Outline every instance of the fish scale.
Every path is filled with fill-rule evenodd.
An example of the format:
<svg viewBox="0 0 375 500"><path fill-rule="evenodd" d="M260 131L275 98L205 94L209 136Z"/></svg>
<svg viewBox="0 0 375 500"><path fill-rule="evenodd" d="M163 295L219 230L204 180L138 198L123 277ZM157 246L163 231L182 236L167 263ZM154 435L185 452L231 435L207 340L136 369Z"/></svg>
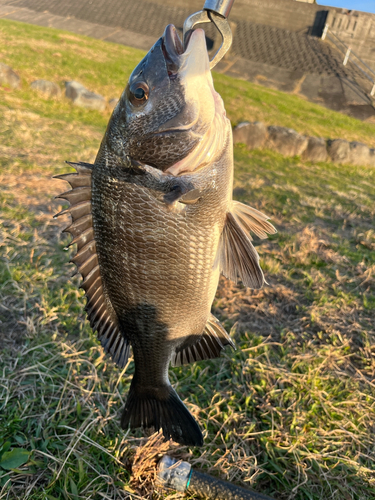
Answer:
<svg viewBox="0 0 375 500"><path fill-rule="evenodd" d="M94 164L81 163L71 164L78 173L57 176L68 181L73 189L59 196L71 203L72 224L65 230L71 233L79 253L72 259L83 278L82 284L87 300L86 310L89 321L104 349L121 369L126 366L131 345L135 368L121 422L122 428L153 427L181 444L203 445L203 437L198 425L169 382L168 369L170 364L177 366L201 360L217 358L226 346L235 347L232 339L210 311L221 273L235 282L240 279L245 286L259 288L265 283L258 255L251 242L250 231L262 239L276 231L266 216L252 208L232 200L233 170L232 132L221 98L214 90L203 30L192 32L185 53L174 26L168 26L163 36L134 70L111 118Z"/></svg>
<svg viewBox="0 0 375 500"><path fill-rule="evenodd" d="M132 308L142 301L157 306L160 321L167 323L170 329L179 330L179 337L191 334L191 324L193 319L194 326L202 331L217 287L218 273L211 273L215 257L218 237L221 231L220 222L219 210L221 205L221 225L224 224L226 209L221 196L214 197L215 203L202 204L199 211L205 214L200 227L196 208L187 208L183 215L170 212L150 195L146 200L141 192L132 185L126 182L122 183L104 182L108 178L103 165L98 164L93 176L92 200L98 257L101 264L103 282L115 310L124 311ZM97 207L102 207L102 198L115 199L111 191L121 192L121 197L117 197L117 203L112 205L112 214L106 213L104 222L101 214L96 212ZM195 237L198 243L194 252L191 246L191 234ZM151 214L149 223L144 216L145 211ZM216 218L215 224L207 224L207 220ZM202 317L201 324L197 325L196 317ZM113 221L114 225L110 226L108 220ZM112 297L114 289L117 296ZM201 175L205 182L204 171ZM224 172L228 178L227 168ZM121 288L125 292L121 296ZM144 273L145 262L147 267Z"/></svg>

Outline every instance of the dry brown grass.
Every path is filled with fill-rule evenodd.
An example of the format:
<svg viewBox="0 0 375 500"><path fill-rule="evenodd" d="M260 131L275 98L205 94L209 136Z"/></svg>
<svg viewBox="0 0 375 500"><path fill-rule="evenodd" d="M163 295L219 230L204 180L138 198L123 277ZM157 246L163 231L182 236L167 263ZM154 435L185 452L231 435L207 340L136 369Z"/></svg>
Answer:
<svg viewBox="0 0 375 500"><path fill-rule="evenodd" d="M357 478L357 486L331 489L330 498L355 498L354 487L374 484L373 472L368 460L375 445L372 432L375 394L372 387L374 376L372 329L367 329L368 341L363 342L363 320L371 321L371 314L360 306L360 297L333 307L305 295L309 286L321 293L333 286L352 287L373 287L373 267L358 262L355 267L349 258L333 246L330 226L324 223L301 225L301 232L292 231L284 216L279 217L283 235L290 235L281 247L274 240L262 243L261 253L270 286L260 291L248 291L222 278L214 312L231 324L238 322L235 335L239 349L235 359L228 353L213 371L205 364L170 373L178 390L188 397L187 404L205 429L205 448L198 454L160 442L156 436L147 442L122 433L118 427L118 416L130 376L118 373L104 357L100 347L90 339L82 320L82 297L68 279L67 257L51 258L61 245L59 232L66 222L50 218L59 207L51 203L51 189L55 194L64 187L49 178L57 169L40 164L40 148L29 150L23 175L2 172L2 180L9 180L6 192L12 195L7 204L8 209L22 207L19 220L12 220L8 211L2 220L2 258L11 273L2 290L2 331L7 333L1 360L14 375L6 381L6 399L25 401L20 420L31 414L34 424L55 433L52 442L63 445L63 449L36 446L33 457L40 462L36 473L26 475L30 467L12 475L12 488L4 486L2 495L30 498L33 491L66 492L74 498L74 484L83 499L100 491L102 498L162 498L164 494L155 487L155 465L161 453L174 451L178 458L188 459L192 465L229 480L257 487L268 484L281 473L269 464L279 464L288 485L280 498L304 498L304 487L319 496L319 481L328 484L343 482L346 474ZM342 234L371 246L372 231L345 225ZM7 161L17 173L22 169L22 157L8 155ZM321 262L338 268L328 276L311 262ZM83 464L86 479L79 483L73 474L79 463ZM35 119L24 114L19 124L22 136L26 121ZM115 479L107 471L110 462L116 468ZM126 470L133 464L133 478L128 482ZM257 189L267 188L267 182L256 181ZM342 387L336 395L334 380L339 380ZM81 416L71 414L79 403ZM306 285L306 266L312 284ZM198 400L191 391L192 385L197 388ZM19 368L14 368L14 359L19 359Z"/></svg>
<svg viewBox="0 0 375 500"><path fill-rule="evenodd" d="M63 160L93 161L104 130L105 116L82 114L58 101L51 103L22 91L9 94L1 111L0 180L2 187L0 202L0 447L5 444L31 452L29 460L15 471L0 470L0 499L51 500L154 498L166 496L155 488L155 465L160 454L167 451L205 471L283 499L372 500L375 496L374 450L375 382L374 256L375 172L368 168L305 163L266 152L250 152L236 146L236 197L270 214L280 233L258 246L269 287L251 292L222 279L213 309L229 330L232 326L238 351L226 353L220 360L170 370L171 381L204 430L205 446L199 451L160 442L157 435L146 442L140 433L123 432L118 423L132 376L132 361L121 374L107 359L85 321L83 297L76 278L69 279L74 266L68 264L69 256L63 249L68 240L60 234L67 221L51 219L60 207L52 198L66 187L51 176L68 170ZM268 104L268 117L287 116ZM276 105L278 94L270 92L270 104ZM361 129L349 132L360 137ZM133 479L129 471L133 463Z"/></svg>

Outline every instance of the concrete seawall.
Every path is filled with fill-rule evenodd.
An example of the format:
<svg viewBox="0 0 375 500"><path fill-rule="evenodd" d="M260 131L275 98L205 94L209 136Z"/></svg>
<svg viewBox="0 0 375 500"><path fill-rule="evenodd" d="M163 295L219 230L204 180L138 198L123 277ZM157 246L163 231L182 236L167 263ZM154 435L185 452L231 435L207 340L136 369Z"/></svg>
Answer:
<svg viewBox="0 0 375 500"><path fill-rule="evenodd" d="M367 63L372 64L371 56L375 58L375 15L354 12L348 13L338 9L292 0L235 0L230 19L234 33L233 48L215 70L281 90L299 94L312 101L359 118L364 119L375 115L370 95L371 85L350 61L347 66L342 66L343 56L330 42L319 39L326 22L330 21L339 36L341 32L357 49L358 55L365 54ZM0 0L0 17L63 29L147 50L163 32L166 24L173 23L180 31L186 17L193 12L202 9L204 0L136 0L64 0ZM209 49L217 47L220 37L213 26L205 25ZM367 44L363 40L371 42Z"/></svg>

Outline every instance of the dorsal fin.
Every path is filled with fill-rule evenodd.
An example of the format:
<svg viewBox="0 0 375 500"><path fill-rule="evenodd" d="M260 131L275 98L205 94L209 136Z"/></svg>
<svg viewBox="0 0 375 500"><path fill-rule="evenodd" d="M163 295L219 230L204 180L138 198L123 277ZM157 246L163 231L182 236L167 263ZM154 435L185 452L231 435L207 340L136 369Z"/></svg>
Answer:
<svg viewBox="0 0 375 500"><path fill-rule="evenodd" d="M194 342L194 337L190 337L178 348L176 350L171 362L173 366L179 366L200 360L209 359L220 357L221 350L228 345L235 349L235 345L230 337L216 317L210 314L202 334L197 341Z"/></svg>
<svg viewBox="0 0 375 500"><path fill-rule="evenodd" d="M104 295L95 243L91 211L91 177L93 165L85 163L78 163L66 162L76 169L76 173L61 174L54 177L68 182L73 189L56 197L69 201L70 207L56 215L70 214L72 218L72 224L63 231L69 232L73 238L69 245L77 244L77 253L71 260L76 266L83 279L81 286L85 291L87 301L85 309L92 329L98 333L98 338L106 352L111 355L114 362L122 369L126 364L129 354L129 344L119 329L118 322L112 307L109 303L109 299Z"/></svg>

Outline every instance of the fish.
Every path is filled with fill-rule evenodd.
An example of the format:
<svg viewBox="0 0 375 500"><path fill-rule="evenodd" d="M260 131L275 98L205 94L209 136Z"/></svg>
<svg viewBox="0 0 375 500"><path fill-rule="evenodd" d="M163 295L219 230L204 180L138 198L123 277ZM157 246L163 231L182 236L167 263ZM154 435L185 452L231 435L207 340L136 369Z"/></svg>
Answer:
<svg viewBox="0 0 375 500"><path fill-rule="evenodd" d="M185 50L174 26L168 24L164 33L134 70L112 114L94 163L68 162L76 172L55 176L69 182L71 189L58 197L70 202L70 207L57 215L70 214L73 223L65 230L73 236L70 245L76 245L77 252L72 259L83 279L81 286L85 292L87 317L103 348L120 368L126 367L131 347L134 358L134 373L121 419L121 427L162 430L164 437L188 446L200 446L204 443L201 429L170 383L168 375L169 365L176 366L219 357L225 347L235 348L233 340L211 311L220 275L251 288L261 288L265 280L252 239L251 232L262 239L276 232L267 215L232 199L233 183L233 159L232 130L221 96L215 91L209 63L204 31L200 29L193 30Z"/></svg>

